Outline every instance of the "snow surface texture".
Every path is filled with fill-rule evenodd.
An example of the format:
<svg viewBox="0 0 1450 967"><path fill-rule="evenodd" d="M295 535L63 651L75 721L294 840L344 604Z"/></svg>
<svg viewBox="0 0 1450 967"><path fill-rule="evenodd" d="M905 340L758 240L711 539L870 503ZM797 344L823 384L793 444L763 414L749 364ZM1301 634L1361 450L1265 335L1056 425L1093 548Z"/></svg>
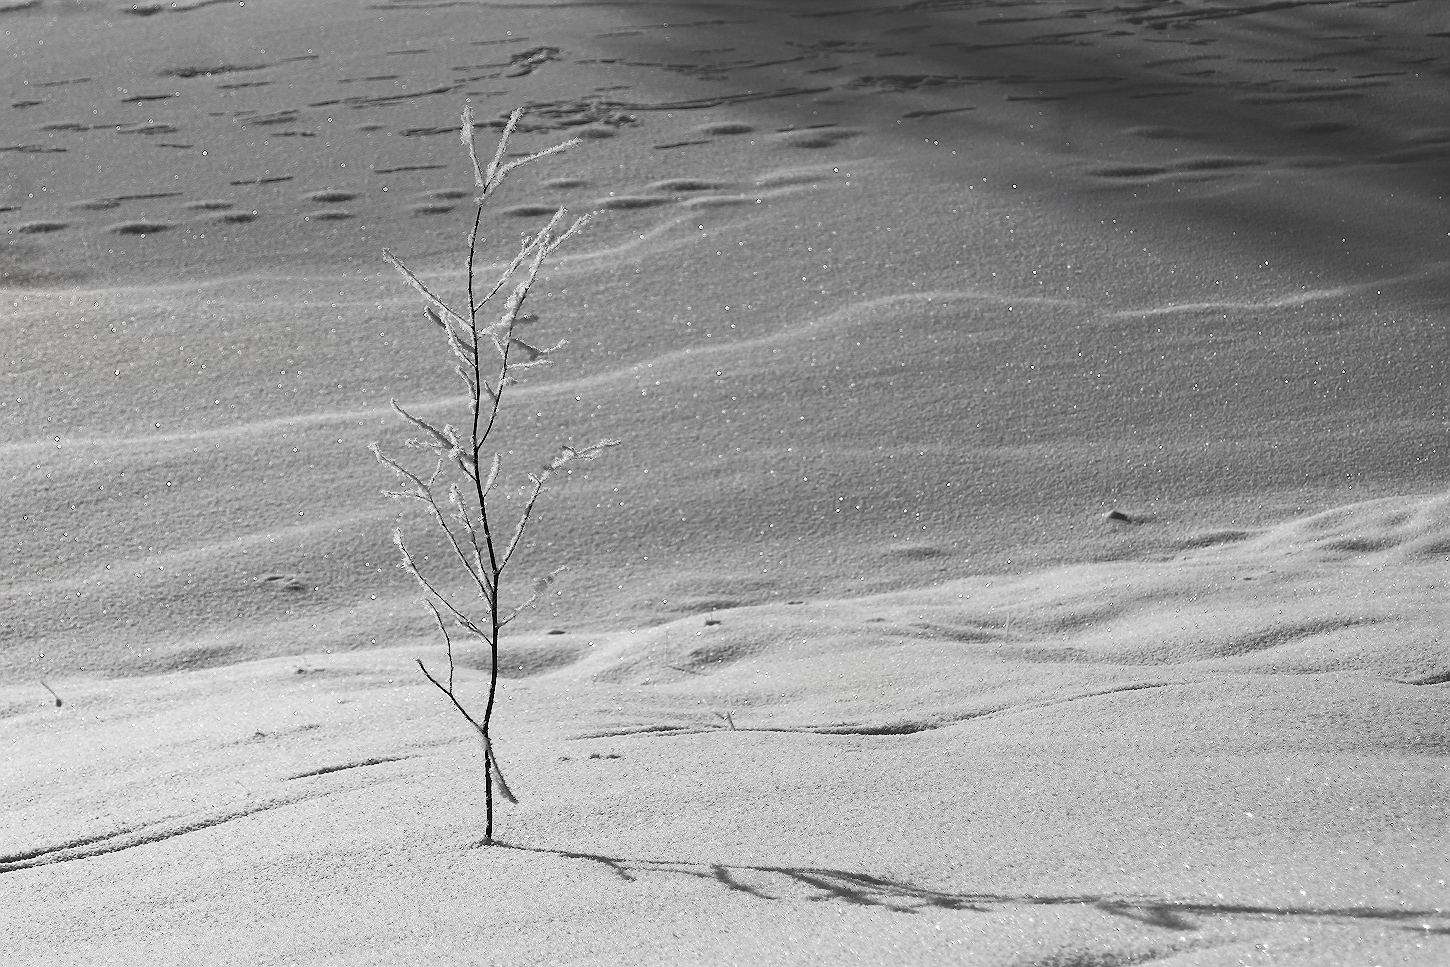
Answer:
<svg viewBox="0 0 1450 967"><path fill-rule="evenodd" d="M0 458L6 554L0 556L0 960L7 964L520 964L1443 965L1450 962L1450 493L1450 222L1450 8L1434 0L1253 3L1014 0L604 5L318 0L138 4L35 0L0 4L4 131L0 136ZM543 607L509 627L495 742L520 804L500 812L501 848L479 848L482 750L411 662L442 660L431 618L395 561L395 524L426 545L426 524L379 495L391 482L366 445L402 446L390 397L442 421L462 402L418 298L379 257L383 245L456 297L473 185L456 126L465 99L491 125L527 105L519 152L578 135L586 144L514 175L484 224L495 259L557 206L600 214L548 270L530 301L543 339L571 345L517 390L500 440L513 487L560 443L626 442L545 495L520 571L570 566ZM461 652L459 693L482 694L486 655Z"/></svg>

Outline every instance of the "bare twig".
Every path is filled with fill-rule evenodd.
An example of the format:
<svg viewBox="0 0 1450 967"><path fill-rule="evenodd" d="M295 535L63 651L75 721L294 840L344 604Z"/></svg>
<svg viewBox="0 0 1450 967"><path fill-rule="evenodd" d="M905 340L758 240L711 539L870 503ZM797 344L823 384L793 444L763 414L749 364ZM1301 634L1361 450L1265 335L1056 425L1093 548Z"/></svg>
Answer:
<svg viewBox="0 0 1450 967"><path fill-rule="evenodd" d="M493 843L495 785L508 802L518 802L499 766L490 734L499 686L499 631L525 609L533 606L562 568L536 580L529 598L505 615L500 608L501 580L532 516L537 499L563 463L576 458L589 459L619 442L610 439L579 449L565 446L546 468L530 476L531 489L512 531L500 531L489 498L501 475L500 457L495 453L486 474L480 474L483 450L499 418L507 389L517 381L517 371L549 362L549 355L564 345L562 340L548 347L516 337L515 328L537 318L522 309L546 260L589 219L587 214L559 232L568 212L559 208L541 230L525 239L495 282L481 289L475 278L483 205L513 169L581 143L577 139L507 162L507 145L522 116L522 108L508 118L492 161L485 166L477 153L471 107L463 113L461 137L468 150L478 191L476 211L467 241L467 314L452 309L441 296L389 251L383 255L425 299L425 318L445 331L457 372L468 388L467 438L451 425L433 423L393 403L401 418L425 435L409 444L433 452L438 464L427 480L372 446L377 458L411 487L388 495L421 502L441 530L477 592L478 620L444 594L440 585L421 573L400 532L394 533L403 566L419 584L445 642L448 662L446 685L418 659L419 670L449 701L480 736L485 752L486 843ZM487 699L482 716L475 717L460 701L455 690L455 666L451 625L487 643L490 655ZM508 291L494 321L482 326L478 318L496 297ZM441 503L434 488L448 475L455 475ZM499 543L503 533L511 533L507 543Z"/></svg>
<svg viewBox="0 0 1450 967"><path fill-rule="evenodd" d="M434 615L447 646L448 668L448 678L446 687L432 675L420 659L416 661L424 676L447 697L458 711L480 735L485 751L486 767L492 780L497 782L501 793L510 803L518 804L518 799L508 785L499 766L487 730L468 711L457 698L454 689L455 664L452 649L452 641L441 615L431 602L427 602Z"/></svg>

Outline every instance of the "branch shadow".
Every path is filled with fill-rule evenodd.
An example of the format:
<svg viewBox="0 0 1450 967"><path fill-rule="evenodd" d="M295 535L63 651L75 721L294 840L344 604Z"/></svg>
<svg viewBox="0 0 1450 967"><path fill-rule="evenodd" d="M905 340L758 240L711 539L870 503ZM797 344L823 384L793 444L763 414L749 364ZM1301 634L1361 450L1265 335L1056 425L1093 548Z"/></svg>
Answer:
<svg viewBox="0 0 1450 967"><path fill-rule="evenodd" d="M926 907L987 912L976 905L978 897L943 892L865 873L820 867L794 867L624 858L584 852L519 845L495 841L496 847L586 861L602 865L624 881L636 882L643 873L660 873L716 882L727 889L763 900L783 900L803 887L809 888L805 899L812 901L837 901L859 906L884 908L907 914ZM771 891L763 883L773 879L781 881L777 890Z"/></svg>
<svg viewBox="0 0 1450 967"><path fill-rule="evenodd" d="M578 851L495 842L495 847L554 856L600 864L625 882L637 882L643 874L654 873L712 881L727 889L769 902L798 898L813 902L838 902L911 914L928 909L985 913L1006 907L1037 906L1088 906L1161 929L1182 932L1198 929L1191 916L1290 917L1316 921L1370 921L1402 925L1403 929L1439 935L1450 933L1450 914L1440 910L1351 906L1286 906L1180 901L1162 898L1103 895L1046 895L950 892L868 873L834 868L712 863L622 857Z"/></svg>

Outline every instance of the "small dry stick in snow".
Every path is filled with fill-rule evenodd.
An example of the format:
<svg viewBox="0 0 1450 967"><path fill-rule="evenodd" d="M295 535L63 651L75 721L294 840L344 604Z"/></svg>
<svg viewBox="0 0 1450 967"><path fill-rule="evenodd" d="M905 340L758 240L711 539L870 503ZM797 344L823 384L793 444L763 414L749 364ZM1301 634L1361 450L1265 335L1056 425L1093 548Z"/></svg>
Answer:
<svg viewBox="0 0 1450 967"><path fill-rule="evenodd" d="M563 342L541 349L515 336L516 328L535 319L521 310L545 260L589 219L585 215L560 231L568 212L561 207L540 231L526 238L492 286L477 285L475 267L484 204L512 169L581 143L575 139L505 163L507 145L523 112L517 109L509 118L492 161L484 167L476 151L471 107L462 117L462 140L469 154L478 191L472 230L468 236L466 310L455 310L386 249L383 255L423 297L425 317L443 332L469 399L464 431L425 420L392 402L399 416L425 435L408 446L431 451L437 464L427 476L408 469L373 445L372 452L406 484L405 490L386 492L390 497L419 501L440 531L477 596L472 606L455 604L434 579L421 572L400 531L393 533L403 568L417 580L445 641L448 661L446 684L417 661L425 678L441 691L481 738L485 756L486 823L484 844L494 842L494 788L511 802L518 802L499 766L490 735L499 680L499 637L501 629L526 608L533 606L564 568L535 579L530 597L505 612L499 597L503 574L518 548L537 501L549 481L574 460L589 460L620 441L607 439L583 448L564 446L545 467L529 475L523 510L510 530L502 530L490 498L500 476L501 456L494 452L486 470L481 470L483 449L498 420L503 399L522 369L546 364ZM453 640L450 627L489 646L490 669L487 699L483 714L475 718L459 700L454 685ZM513 282L502 303L491 322L480 322L480 313Z"/></svg>

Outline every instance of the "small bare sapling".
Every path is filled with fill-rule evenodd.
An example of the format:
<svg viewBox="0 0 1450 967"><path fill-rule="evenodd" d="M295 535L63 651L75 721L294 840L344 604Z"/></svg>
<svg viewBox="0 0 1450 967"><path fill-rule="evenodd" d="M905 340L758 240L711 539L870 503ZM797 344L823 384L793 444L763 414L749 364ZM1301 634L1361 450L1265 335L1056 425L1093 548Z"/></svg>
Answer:
<svg viewBox="0 0 1450 967"><path fill-rule="evenodd" d="M534 580L530 596L512 607L501 601L504 575L533 516L536 501L554 476L574 460L589 460L620 441L607 439L583 448L565 446L542 468L529 474L521 512L511 526L503 529L493 501L501 470L500 454L484 455L486 444L498 421L503 401L523 369L545 364L563 342L542 349L516 336L516 329L534 319L521 311L542 266L561 244L586 224L587 214L561 230L568 213L561 207L538 233L524 237L519 249L493 283L480 286L475 277L484 205L512 169L579 144L578 138L518 159L505 161L507 145L524 111L516 110L505 125L493 161L483 166L475 149L473 111L464 109L461 138L469 153L477 189L475 218L467 242L466 308L455 310L388 250L383 255L423 297L425 317L444 334L469 400L462 429L421 419L392 400L392 408L422 436L407 445L432 452L436 464L429 473L416 473L372 445L372 451L405 485L402 490L385 492L391 497L419 501L441 531L457 567L468 577L469 601L456 603L439 579L422 572L399 530L394 533L403 568L417 580L445 643L448 663L446 678L436 676L418 659L422 674L446 697L481 738L485 759L486 825L483 843L494 842L494 789L511 802L518 802L501 771L491 737L499 675L499 637L502 628L540 598L563 567ZM470 713L455 691L453 635L485 642L491 655L487 697L481 717Z"/></svg>

